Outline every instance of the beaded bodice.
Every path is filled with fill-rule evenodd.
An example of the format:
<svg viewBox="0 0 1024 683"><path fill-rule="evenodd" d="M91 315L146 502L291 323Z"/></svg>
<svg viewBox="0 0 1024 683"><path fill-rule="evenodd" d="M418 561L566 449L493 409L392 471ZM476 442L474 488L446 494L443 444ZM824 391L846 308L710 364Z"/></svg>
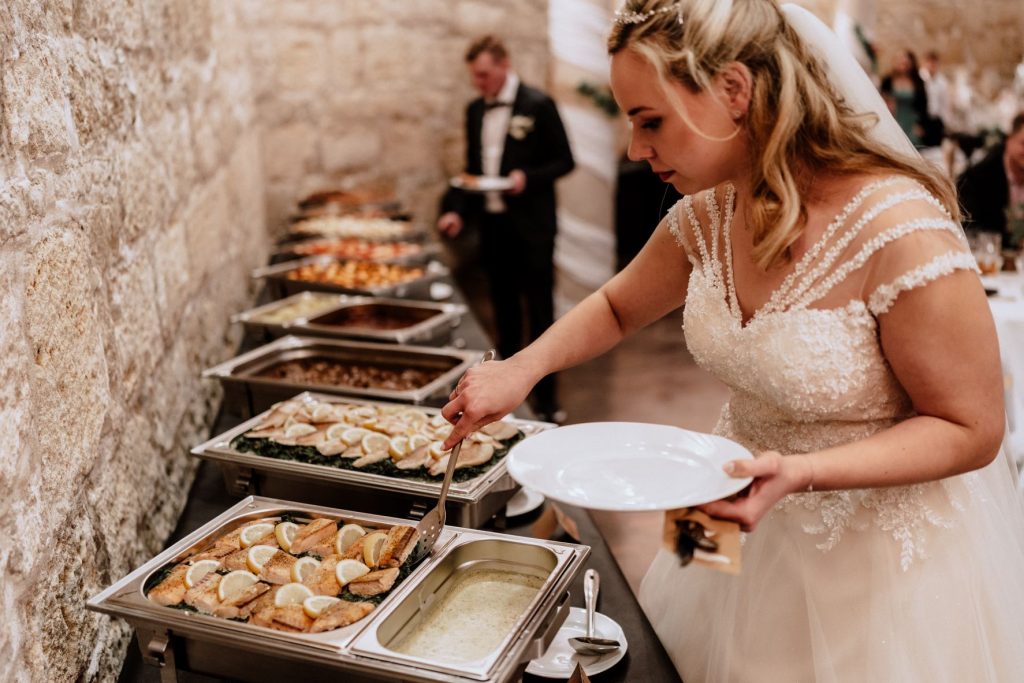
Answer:
<svg viewBox="0 0 1024 683"><path fill-rule="evenodd" d="M735 191L729 186L682 199L669 214L669 227L692 265L684 312L685 341L697 363L727 384L732 392L715 431L745 444L754 451L775 450L787 454L807 452L864 438L913 415L912 404L886 361L880 341L878 319L890 310L901 294L959 269L977 269L960 228L944 211L939 202L914 181L893 177L869 184L855 195L799 260L763 306L744 322L733 279L731 234ZM814 515L801 521L806 531L827 534L823 548L838 542L844 529L856 523L857 511L877 507L895 494L904 506L898 524L888 517L890 526L899 527L906 563L916 553L911 526L937 519L936 508L950 505L948 495L932 501L935 484L874 491L803 494L789 497L781 506L812 511Z"/></svg>

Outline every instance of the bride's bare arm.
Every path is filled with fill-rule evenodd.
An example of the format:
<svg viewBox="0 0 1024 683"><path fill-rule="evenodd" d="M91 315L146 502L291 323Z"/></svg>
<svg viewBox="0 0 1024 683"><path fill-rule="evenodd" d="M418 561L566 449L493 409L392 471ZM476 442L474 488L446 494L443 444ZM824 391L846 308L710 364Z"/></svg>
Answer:
<svg viewBox="0 0 1024 683"><path fill-rule="evenodd" d="M889 311L878 317L882 350L894 373L912 401L916 416L862 440L797 457L768 453L754 461L735 463L732 476L758 476L749 496L734 502L719 501L704 507L710 515L736 520L749 530L784 495L813 486L814 491L895 486L935 480L980 468L992 461L1001 443L1005 425L1001 372L995 328L983 290L974 274L961 271L941 278L924 287L903 292Z"/></svg>
<svg viewBox="0 0 1024 683"><path fill-rule="evenodd" d="M490 362L470 370L459 384L441 413L450 421L462 414L445 445L448 449L466 434L514 410L525 398L536 382L546 375L591 359L610 349L625 337L667 314L683 303L691 267L682 248L677 243L663 220L636 258L622 271L560 319L535 342L505 361Z"/></svg>

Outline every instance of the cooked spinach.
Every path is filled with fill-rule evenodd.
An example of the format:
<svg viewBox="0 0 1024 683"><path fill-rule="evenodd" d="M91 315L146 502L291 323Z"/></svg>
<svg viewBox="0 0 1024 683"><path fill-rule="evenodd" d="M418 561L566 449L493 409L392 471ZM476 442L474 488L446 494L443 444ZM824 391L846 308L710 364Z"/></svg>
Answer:
<svg viewBox="0 0 1024 683"><path fill-rule="evenodd" d="M286 446L266 438L250 438L242 435L235 438L231 443L232 448L241 452L249 452L266 457L332 467L340 469L421 481L436 482L442 479L442 475L432 476L423 467L416 470L402 470L395 466L391 459L387 459L361 467L355 467L353 459L322 455L315 447L294 445ZM456 470L453 476L453 482L464 482L475 478L485 473L505 456L511 447L525 436L521 431L511 438L503 441L489 461L480 465Z"/></svg>
<svg viewBox="0 0 1024 683"><path fill-rule="evenodd" d="M178 564L175 560L166 564L149 576L145 582L143 588L143 593L146 595L155 587L164 581L171 573Z"/></svg>
<svg viewBox="0 0 1024 683"><path fill-rule="evenodd" d="M198 613L198 609L184 602L176 604L167 606L171 608L176 609L188 612Z"/></svg>

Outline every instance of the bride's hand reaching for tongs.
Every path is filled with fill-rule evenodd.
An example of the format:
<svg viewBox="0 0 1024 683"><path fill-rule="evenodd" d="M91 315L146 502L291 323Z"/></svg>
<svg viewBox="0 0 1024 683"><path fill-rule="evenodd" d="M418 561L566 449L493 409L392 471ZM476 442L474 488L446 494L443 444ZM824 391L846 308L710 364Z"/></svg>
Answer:
<svg viewBox="0 0 1024 683"><path fill-rule="evenodd" d="M530 372L519 364L514 357L508 360L485 362L467 371L449 397L449 401L442 409L442 416L453 424L453 430L443 444L444 449L449 449L470 433L505 416L523 403L536 381Z"/></svg>

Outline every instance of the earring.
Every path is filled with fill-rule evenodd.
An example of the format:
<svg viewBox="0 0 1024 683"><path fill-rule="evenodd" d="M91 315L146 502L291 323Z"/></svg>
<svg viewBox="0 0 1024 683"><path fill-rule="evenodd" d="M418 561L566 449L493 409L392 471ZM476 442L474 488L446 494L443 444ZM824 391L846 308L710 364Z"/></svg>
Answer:
<svg viewBox="0 0 1024 683"><path fill-rule="evenodd" d="M732 118L735 120L741 119L742 113L740 110L733 110L730 113Z"/></svg>

